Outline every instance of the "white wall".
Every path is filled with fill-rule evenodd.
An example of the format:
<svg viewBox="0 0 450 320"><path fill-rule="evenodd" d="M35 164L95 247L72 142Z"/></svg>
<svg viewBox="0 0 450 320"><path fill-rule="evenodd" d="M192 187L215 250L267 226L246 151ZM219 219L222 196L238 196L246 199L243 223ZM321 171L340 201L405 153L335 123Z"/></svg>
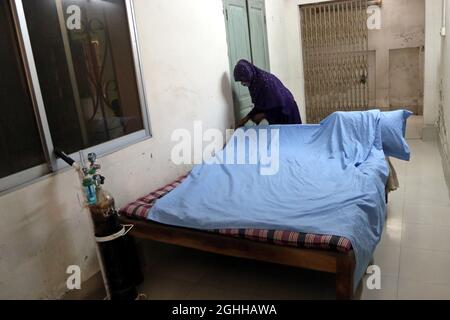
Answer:
<svg viewBox="0 0 450 320"><path fill-rule="evenodd" d="M442 38L442 49L441 62L439 70L441 70L442 88L442 98L440 108L442 112L438 112L439 136L442 149L442 153L444 160L444 168L447 180L450 186L450 113L450 36L448 32L450 24L450 0L445 0L447 8L445 20L447 24L447 35Z"/></svg>
<svg viewBox="0 0 450 320"><path fill-rule="evenodd" d="M443 0L426 0L426 34L425 69L425 81L424 120L425 124L424 133L424 139L438 139L441 148L444 165L444 171L450 187L450 130L450 92L450 36L449 32L450 20L450 0L444 0L446 4L446 10L444 11ZM446 36L441 36L441 28L446 21ZM443 21L442 16L443 12L445 16Z"/></svg>
<svg viewBox="0 0 450 320"><path fill-rule="evenodd" d="M170 152L173 144L170 140L172 131L179 128L192 129L194 120L202 120L205 128L229 129L234 123L225 27L222 0L134 0L145 81L153 138L102 158L103 170L108 180L106 188L114 194L119 207L187 172L189 167L175 166L170 160ZM69 170L44 179L27 187L0 197L0 299L16 299L57 298L65 292L66 268L70 265L80 265L84 281L99 271L88 214L81 206L79 199L78 177ZM270 57L273 70L292 90L300 106L304 106L301 54L297 0L267 0L268 32Z"/></svg>
<svg viewBox="0 0 450 320"><path fill-rule="evenodd" d="M306 121L304 84L302 55L301 42L300 19L299 0L266 0L266 7L268 38L269 52L271 68L271 72L278 76L283 83L291 90L299 106L302 119Z"/></svg>
<svg viewBox="0 0 450 320"><path fill-rule="evenodd" d="M441 46L442 38L440 34L440 31L442 23L442 0L425 0L425 10L426 14L425 19L425 55L424 106L424 120L425 126L434 127L436 123L438 115L438 108L440 99L439 94L441 72Z"/></svg>
<svg viewBox="0 0 450 320"><path fill-rule="evenodd" d="M443 37L442 48L442 52L440 70L442 70L442 94L443 118L445 124L447 128L450 128L450 34L448 33L450 25L450 0L446 0L446 6L447 6L445 19L447 23L447 36ZM447 141L450 142L450 131L447 130Z"/></svg>
<svg viewBox="0 0 450 320"><path fill-rule="evenodd" d="M193 120L204 120L204 127L227 128L233 123L232 100L228 77L229 69L225 29L221 0L160 0L156 1L134 0L135 5L148 102L154 137L150 140L135 145L101 159L108 180L106 187L115 195L118 207L186 172L189 168L177 167L170 162L171 138L172 131L177 128L191 128ZM48 178L15 192L0 197L0 299L31 298L57 298L65 291L66 268L72 264L81 266L84 281L98 271L94 243L87 214L81 207L77 197L78 187L77 177L70 170Z"/></svg>

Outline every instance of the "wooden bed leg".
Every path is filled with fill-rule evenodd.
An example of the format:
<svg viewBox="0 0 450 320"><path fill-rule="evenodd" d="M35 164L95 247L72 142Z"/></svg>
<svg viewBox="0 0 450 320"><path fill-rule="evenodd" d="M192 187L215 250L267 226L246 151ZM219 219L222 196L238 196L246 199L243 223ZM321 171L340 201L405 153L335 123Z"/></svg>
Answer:
<svg viewBox="0 0 450 320"><path fill-rule="evenodd" d="M352 300L354 295L353 281L354 275L355 262L352 255L343 255L337 257L337 262L336 260L337 265L336 272L336 300Z"/></svg>

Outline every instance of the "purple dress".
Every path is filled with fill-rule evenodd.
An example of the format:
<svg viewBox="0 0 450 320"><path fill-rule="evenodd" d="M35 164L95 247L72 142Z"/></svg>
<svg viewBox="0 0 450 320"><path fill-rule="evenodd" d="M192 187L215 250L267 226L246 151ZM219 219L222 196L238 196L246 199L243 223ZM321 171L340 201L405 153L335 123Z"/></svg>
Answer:
<svg viewBox="0 0 450 320"><path fill-rule="evenodd" d="M248 116L251 118L260 113L264 113L267 120L271 125L294 124L302 124L301 118L297 104L292 94L282 83L277 77L256 67L251 63L245 60L240 60L236 66L234 72L234 77L236 81L242 82L246 82L250 84L249 89L254 107Z"/></svg>

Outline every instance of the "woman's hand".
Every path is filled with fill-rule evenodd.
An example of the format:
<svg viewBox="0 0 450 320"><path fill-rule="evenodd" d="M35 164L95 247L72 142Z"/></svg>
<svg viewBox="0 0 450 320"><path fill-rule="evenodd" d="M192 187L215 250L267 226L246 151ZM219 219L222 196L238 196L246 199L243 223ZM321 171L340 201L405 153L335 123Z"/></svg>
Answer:
<svg viewBox="0 0 450 320"><path fill-rule="evenodd" d="M242 127L246 125L245 124L251 119L249 118L251 117L247 116L241 120L238 124L236 128L237 129Z"/></svg>
<svg viewBox="0 0 450 320"><path fill-rule="evenodd" d="M258 125L260 124L262 120L264 120L266 116L265 115L264 113L258 113L260 114L256 114L252 119L252 121L256 123Z"/></svg>

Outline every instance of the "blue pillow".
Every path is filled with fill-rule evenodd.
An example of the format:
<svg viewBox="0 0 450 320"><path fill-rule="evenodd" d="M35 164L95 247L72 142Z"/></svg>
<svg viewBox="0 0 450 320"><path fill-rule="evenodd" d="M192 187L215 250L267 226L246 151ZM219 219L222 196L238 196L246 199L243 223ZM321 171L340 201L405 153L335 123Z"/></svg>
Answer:
<svg viewBox="0 0 450 320"><path fill-rule="evenodd" d="M388 156L398 158L398 159L408 161L410 160L410 150L405 138L406 134L406 130L407 120L413 113L409 111L405 110L397 110L399 111L382 112L380 121L381 127L381 135L382 139L383 149L387 157Z"/></svg>

